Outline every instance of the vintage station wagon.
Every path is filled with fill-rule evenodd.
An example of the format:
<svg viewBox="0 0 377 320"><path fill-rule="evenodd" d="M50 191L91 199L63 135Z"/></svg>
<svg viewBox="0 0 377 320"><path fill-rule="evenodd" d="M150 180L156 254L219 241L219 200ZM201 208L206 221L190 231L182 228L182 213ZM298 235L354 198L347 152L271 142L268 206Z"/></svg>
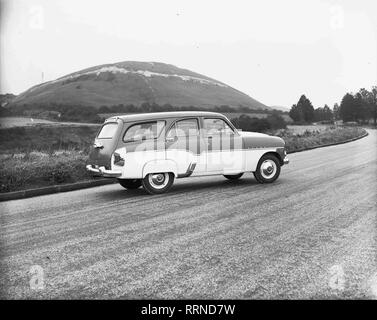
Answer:
<svg viewBox="0 0 377 320"><path fill-rule="evenodd" d="M165 193L172 185L175 178L183 178L192 176L221 175L230 180L238 179L246 172L252 172L259 183L270 183L276 180L280 173L281 166L289 162L286 153L284 139L259 133L238 131L224 115L212 112L206 112L182 111L125 115L108 118L99 131L89 157L89 163L86 167L93 175L111 178L117 178L120 184L127 189L135 189L143 186L145 190L151 194Z"/></svg>

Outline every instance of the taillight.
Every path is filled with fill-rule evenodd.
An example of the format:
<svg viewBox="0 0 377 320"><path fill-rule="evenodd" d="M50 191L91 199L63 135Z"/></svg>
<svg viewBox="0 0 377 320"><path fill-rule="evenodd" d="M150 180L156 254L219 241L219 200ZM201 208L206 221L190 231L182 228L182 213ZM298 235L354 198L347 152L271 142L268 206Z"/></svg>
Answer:
<svg viewBox="0 0 377 320"><path fill-rule="evenodd" d="M114 165L120 166L124 166L125 162L125 160L120 156L121 155L115 152L114 155Z"/></svg>

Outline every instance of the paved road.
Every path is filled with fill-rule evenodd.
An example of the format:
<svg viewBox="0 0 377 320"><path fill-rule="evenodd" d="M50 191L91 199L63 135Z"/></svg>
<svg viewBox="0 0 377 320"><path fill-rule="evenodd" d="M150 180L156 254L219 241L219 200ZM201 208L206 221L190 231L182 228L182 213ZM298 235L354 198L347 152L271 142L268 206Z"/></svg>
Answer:
<svg viewBox="0 0 377 320"><path fill-rule="evenodd" d="M371 130L369 136L355 142L290 155L291 164L283 168L280 179L272 185L259 185L250 174L238 182L230 182L221 177L209 177L178 180L169 194L157 196L146 195L142 189L131 192L114 185L0 203L1 274L0 279L2 296L8 298L276 298L377 298L377 132ZM44 282L37 282L39 271Z"/></svg>

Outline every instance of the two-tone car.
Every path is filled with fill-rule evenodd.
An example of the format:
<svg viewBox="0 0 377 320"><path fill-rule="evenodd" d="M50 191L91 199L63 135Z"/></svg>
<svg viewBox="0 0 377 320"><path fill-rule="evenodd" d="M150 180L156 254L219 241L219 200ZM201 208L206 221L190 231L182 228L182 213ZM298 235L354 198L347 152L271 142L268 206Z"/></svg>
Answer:
<svg viewBox="0 0 377 320"><path fill-rule="evenodd" d="M135 189L141 186L150 194L157 194L165 192L170 189L175 179L197 176L214 175L223 175L226 179L234 180L239 179L245 173L252 172L259 183L272 183L280 176L281 167L289 162L287 157L284 140L278 137L252 132L246 132L237 130L227 117L219 113L209 112L179 111L181 112L168 112L135 114L112 117L105 120L97 135L92 149L89 156L89 163L85 168L96 176L118 179L119 184L127 189Z"/></svg>

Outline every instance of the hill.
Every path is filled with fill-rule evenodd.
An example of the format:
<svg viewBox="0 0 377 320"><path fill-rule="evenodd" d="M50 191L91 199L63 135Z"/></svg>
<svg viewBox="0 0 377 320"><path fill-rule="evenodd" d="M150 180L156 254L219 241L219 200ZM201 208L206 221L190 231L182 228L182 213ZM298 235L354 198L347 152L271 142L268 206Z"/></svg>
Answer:
<svg viewBox="0 0 377 320"><path fill-rule="evenodd" d="M254 110L271 109L265 105L245 94L221 82L197 73L168 64L152 62L138 62L129 61L97 66L85 69L33 87L17 96L12 102L10 106L17 105L47 105L51 104L84 106L98 108L102 106L127 105L131 104L138 106L144 103L163 105L168 104L179 107L184 106L192 106L209 109L218 106L227 105L231 107L241 107Z"/></svg>
<svg viewBox="0 0 377 320"><path fill-rule="evenodd" d="M4 107L14 100L16 97L16 95L7 93L5 94L0 94L0 106L3 107Z"/></svg>

